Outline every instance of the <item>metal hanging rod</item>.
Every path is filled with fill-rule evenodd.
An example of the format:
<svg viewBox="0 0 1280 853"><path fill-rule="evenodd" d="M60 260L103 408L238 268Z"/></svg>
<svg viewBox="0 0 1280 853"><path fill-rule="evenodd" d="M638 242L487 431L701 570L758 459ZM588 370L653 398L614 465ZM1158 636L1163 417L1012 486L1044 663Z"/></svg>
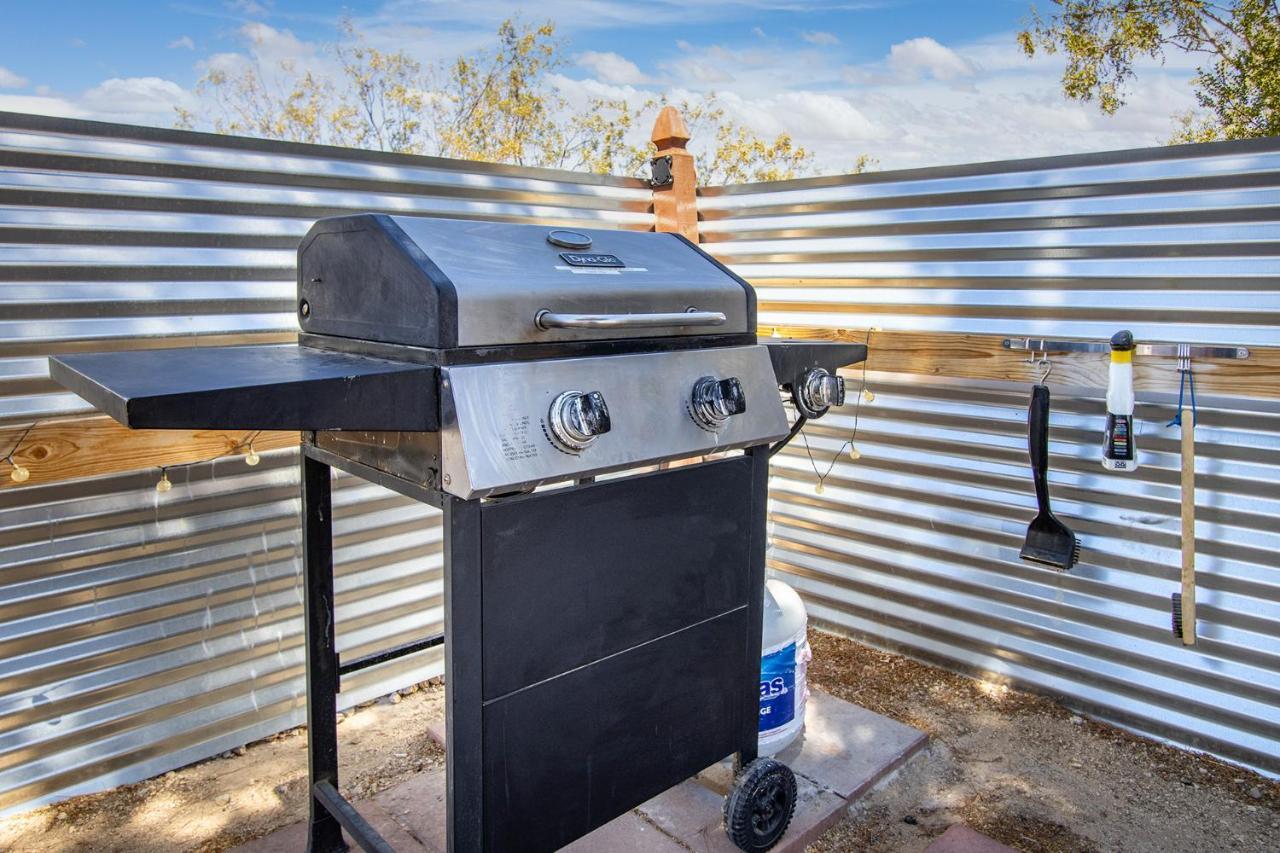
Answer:
<svg viewBox="0 0 1280 853"><path fill-rule="evenodd" d="M1251 355L1247 347L1219 346L1181 345L1173 343L1138 343L1134 351L1141 356L1162 356L1173 357L1186 356L1188 349L1190 358L1233 359L1247 359ZM1027 338L1007 338L1003 340L1004 349L1021 350L1036 353L1088 352L1104 353L1110 351L1110 343L1103 341L1061 340Z"/></svg>

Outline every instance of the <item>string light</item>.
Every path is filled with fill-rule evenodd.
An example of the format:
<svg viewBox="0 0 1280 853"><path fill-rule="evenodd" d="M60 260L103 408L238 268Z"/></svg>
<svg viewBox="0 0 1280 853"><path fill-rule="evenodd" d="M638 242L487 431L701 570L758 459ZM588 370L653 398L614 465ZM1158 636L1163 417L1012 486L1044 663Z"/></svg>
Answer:
<svg viewBox="0 0 1280 853"><path fill-rule="evenodd" d="M856 461L860 459L862 454L857 450L855 443L858 429L861 404L865 401L869 403L875 399L874 395L867 387L867 359L862 361L861 393L855 398L854 411L854 423L849 437L834 454L825 472L820 471L809 444L806 433L803 428L799 433L817 480L814 490L816 494L821 495L825 492L825 481L830 475L837 461L846 450L850 459ZM872 333L879 328L872 327L867 330L864 343L869 347Z"/></svg>
<svg viewBox="0 0 1280 853"><path fill-rule="evenodd" d="M14 483L24 483L30 478L30 470L13 458L33 429L40 421L35 421L26 427L13 446L5 456L3 461L11 465L10 478Z"/></svg>
<svg viewBox="0 0 1280 853"><path fill-rule="evenodd" d="M155 486L157 493L169 492L172 488L172 482L168 477L168 471L170 467L183 467L209 463L247 450L244 455L245 463L251 467L260 464L261 457L253 447L253 443L260 435L263 430L256 430L245 438L228 449L211 458L169 466L161 466L160 471L160 477Z"/></svg>

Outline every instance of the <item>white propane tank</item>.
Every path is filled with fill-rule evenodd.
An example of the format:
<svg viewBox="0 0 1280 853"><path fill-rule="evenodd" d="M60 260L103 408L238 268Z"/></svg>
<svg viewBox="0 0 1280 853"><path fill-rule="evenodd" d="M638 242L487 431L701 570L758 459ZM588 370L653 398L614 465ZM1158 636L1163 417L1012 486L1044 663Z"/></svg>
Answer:
<svg viewBox="0 0 1280 853"><path fill-rule="evenodd" d="M768 579L765 584L760 689L759 749L761 755L773 755L788 746L803 731L805 706L807 698L806 671L812 656L807 639L807 615L801 598L790 586L776 579Z"/></svg>

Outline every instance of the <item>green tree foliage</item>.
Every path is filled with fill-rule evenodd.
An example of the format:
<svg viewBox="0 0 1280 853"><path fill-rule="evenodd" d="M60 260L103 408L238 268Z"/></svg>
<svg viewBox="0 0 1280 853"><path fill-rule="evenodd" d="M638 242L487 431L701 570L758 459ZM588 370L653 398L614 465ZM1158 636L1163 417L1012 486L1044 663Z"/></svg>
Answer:
<svg viewBox="0 0 1280 853"><path fill-rule="evenodd" d="M179 127L211 126L216 132L531 166L543 166L613 174L646 174L652 145L635 143L667 99L651 99L636 108L623 99L595 99L586 110L571 111L549 76L563 63L563 47L551 22L529 26L509 20L499 26L494 47L461 57L441 68L426 68L402 51L390 53L372 47L350 23L344 24L341 40L330 49L339 72L333 80L284 60L267 69L254 59L208 71L196 87L214 112L206 117L179 110ZM693 135L700 179L704 184L788 179L812 172L813 156L785 133L768 140L731 118L714 94L679 105ZM874 162L864 155L859 164Z"/></svg>
<svg viewBox="0 0 1280 853"><path fill-rule="evenodd" d="M1223 3L1206 0L1054 0L1057 10L1047 21L1033 10L1032 24L1018 35L1019 44L1029 58L1039 52L1066 54L1067 65L1062 82L1065 95L1081 101L1097 101L1103 113L1112 114L1125 103L1125 85L1134 77L1134 63L1143 57L1162 59L1168 47L1205 56L1193 81L1202 112L1176 116L1177 128L1170 142L1247 138L1280 134L1280 2L1276 0L1232 0Z"/></svg>

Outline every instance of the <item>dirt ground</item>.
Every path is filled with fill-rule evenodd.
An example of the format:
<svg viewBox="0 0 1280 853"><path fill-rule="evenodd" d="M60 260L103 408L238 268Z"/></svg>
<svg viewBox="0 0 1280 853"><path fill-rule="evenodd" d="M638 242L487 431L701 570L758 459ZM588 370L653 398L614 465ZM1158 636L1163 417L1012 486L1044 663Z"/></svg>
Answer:
<svg viewBox="0 0 1280 853"><path fill-rule="evenodd" d="M951 823L961 822L1024 851L1124 851L1130 853L1225 850L1280 850L1280 784L1224 763L1149 741L1077 716L1046 699L977 681L815 630L811 684L927 732L933 739L929 748L852 808L846 819L823 836L810 851L921 851ZM116 851L134 853L225 850L305 817L306 733L295 730L145 782L71 800L0 821L0 851ZM349 713L339 726L345 796L359 800L443 761L444 755L427 734L427 725L443 715L443 686L430 682Z"/></svg>
<svg viewBox="0 0 1280 853"><path fill-rule="evenodd" d="M1280 784L1215 759L1164 745L1073 714L1050 700L958 675L824 633L811 632L814 659L809 672L811 685L927 732L932 742L923 753L851 809L848 817L809 848L814 853L841 851L922 851L952 823L964 823L1011 847L1033 853L1120 851L1127 853L1167 853L1227 850L1280 851Z"/></svg>
<svg viewBox="0 0 1280 853"><path fill-rule="evenodd" d="M299 728L134 785L123 786L100 794L80 796L51 806L0 820L0 851L92 851L96 853L163 853L223 851L304 819L307 814L307 761L305 728ZM396 784L413 773L444 764L444 753L427 734L428 724L443 717L443 685L437 681L415 686L342 715L339 724L342 793L350 799L361 799Z"/></svg>

